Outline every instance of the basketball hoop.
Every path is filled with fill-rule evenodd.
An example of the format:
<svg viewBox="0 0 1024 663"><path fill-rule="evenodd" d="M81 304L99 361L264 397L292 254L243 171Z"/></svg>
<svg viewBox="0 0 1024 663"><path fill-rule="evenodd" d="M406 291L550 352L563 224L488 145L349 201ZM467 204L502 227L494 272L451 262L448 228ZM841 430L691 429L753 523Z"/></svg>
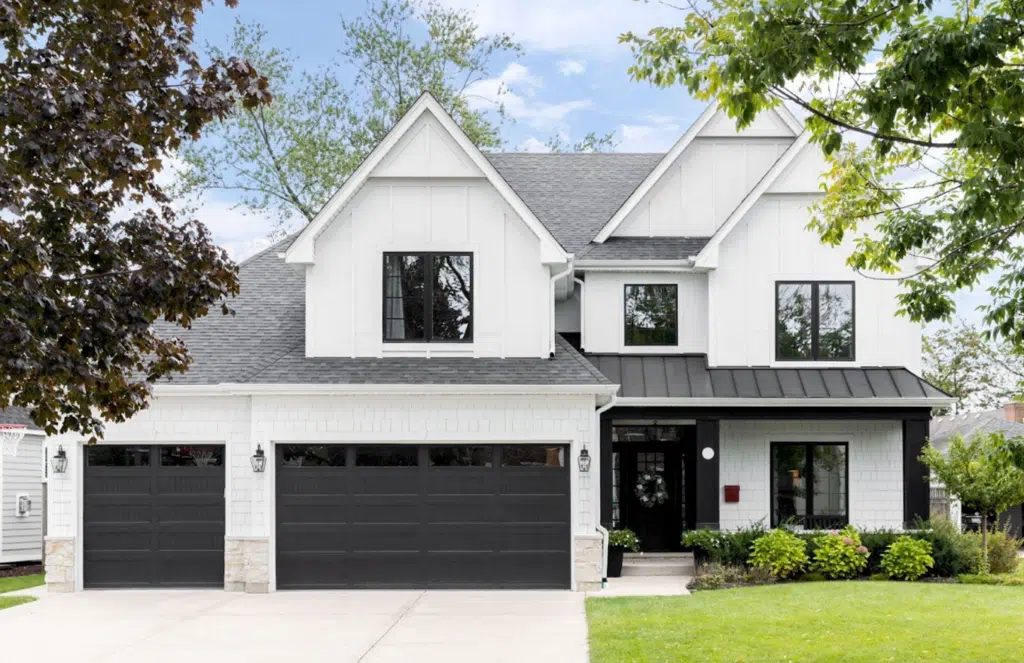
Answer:
<svg viewBox="0 0 1024 663"><path fill-rule="evenodd" d="M19 444L25 435L28 429L27 425L21 424L0 424L0 446L2 446L2 453L6 456L17 456Z"/></svg>

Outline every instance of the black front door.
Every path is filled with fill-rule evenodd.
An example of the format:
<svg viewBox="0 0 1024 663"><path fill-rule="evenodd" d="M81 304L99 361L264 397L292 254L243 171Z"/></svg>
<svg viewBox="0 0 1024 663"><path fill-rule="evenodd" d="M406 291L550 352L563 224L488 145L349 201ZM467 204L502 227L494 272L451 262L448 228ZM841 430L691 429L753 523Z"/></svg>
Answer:
<svg viewBox="0 0 1024 663"><path fill-rule="evenodd" d="M674 448L667 445L637 445L642 448L630 448L627 454L627 476L631 476L626 483L628 489L627 526L635 532L641 541L642 550L646 552L677 550L682 530L680 513L682 492L682 453L678 446ZM661 476L665 483L665 501L658 504L655 498L655 483L648 483L645 491L648 501L642 501L637 488L643 477Z"/></svg>
<svg viewBox="0 0 1024 663"><path fill-rule="evenodd" d="M618 476L612 478L619 507L616 526L633 530L640 540L641 550L645 552L679 551L682 532L694 527L692 506L695 502L694 460L695 438L693 426L626 425L614 427L613 451L616 455ZM643 500L636 489L645 474L660 476L664 481L665 501ZM648 498L653 497L655 484L651 483L645 493Z"/></svg>

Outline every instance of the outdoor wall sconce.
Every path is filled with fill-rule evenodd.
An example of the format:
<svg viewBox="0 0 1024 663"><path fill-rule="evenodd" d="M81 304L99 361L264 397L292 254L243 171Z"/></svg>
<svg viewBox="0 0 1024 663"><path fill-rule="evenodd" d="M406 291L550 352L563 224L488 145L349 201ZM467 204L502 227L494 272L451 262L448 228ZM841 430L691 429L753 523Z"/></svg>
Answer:
<svg viewBox="0 0 1024 663"><path fill-rule="evenodd" d="M66 472L68 460L66 453L60 445L58 450L51 460L52 467L55 474L63 474Z"/></svg>
<svg viewBox="0 0 1024 663"><path fill-rule="evenodd" d="M264 472L266 465L266 457L261 445L258 445L256 450L251 459L252 470L257 473L261 473Z"/></svg>
<svg viewBox="0 0 1024 663"><path fill-rule="evenodd" d="M591 464L591 458L588 450L585 446L580 452L578 460L579 471L582 473L589 473Z"/></svg>
<svg viewBox="0 0 1024 663"><path fill-rule="evenodd" d="M706 460L712 460L715 456L715 450L711 447L704 447L701 452L702 457Z"/></svg>

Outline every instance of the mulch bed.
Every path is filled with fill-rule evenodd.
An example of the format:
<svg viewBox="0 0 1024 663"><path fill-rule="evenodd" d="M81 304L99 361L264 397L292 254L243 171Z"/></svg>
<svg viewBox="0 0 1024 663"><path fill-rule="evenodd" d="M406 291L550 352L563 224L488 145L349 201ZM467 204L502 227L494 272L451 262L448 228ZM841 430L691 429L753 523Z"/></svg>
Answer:
<svg viewBox="0 0 1024 663"><path fill-rule="evenodd" d="M0 566L0 578L9 577L16 577L39 574L44 572L42 563L30 563L28 564L10 565Z"/></svg>

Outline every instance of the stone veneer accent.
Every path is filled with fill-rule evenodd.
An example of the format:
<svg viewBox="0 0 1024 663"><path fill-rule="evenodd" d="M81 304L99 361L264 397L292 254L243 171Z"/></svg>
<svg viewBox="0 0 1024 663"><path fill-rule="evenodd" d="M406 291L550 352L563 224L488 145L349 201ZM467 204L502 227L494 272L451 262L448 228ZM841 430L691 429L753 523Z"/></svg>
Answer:
<svg viewBox="0 0 1024 663"><path fill-rule="evenodd" d="M45 537L45 578L48 592L53 593L75 592L75 538Z"/></svg>
<svg viewBox="0 0 1024 663"><path fill-rule="evenodd" d="M269 588L269 540L265 538L225 538L225 591L231 591L253 593L267 593Z"/></svg>
<svg viewBox="0 0 1024 663"><path fill-rule="evenodd" d="M596 534L592 536L576 536L574 540L575 591L593 591L602 589L603 549L603 538Z"/></svg>

